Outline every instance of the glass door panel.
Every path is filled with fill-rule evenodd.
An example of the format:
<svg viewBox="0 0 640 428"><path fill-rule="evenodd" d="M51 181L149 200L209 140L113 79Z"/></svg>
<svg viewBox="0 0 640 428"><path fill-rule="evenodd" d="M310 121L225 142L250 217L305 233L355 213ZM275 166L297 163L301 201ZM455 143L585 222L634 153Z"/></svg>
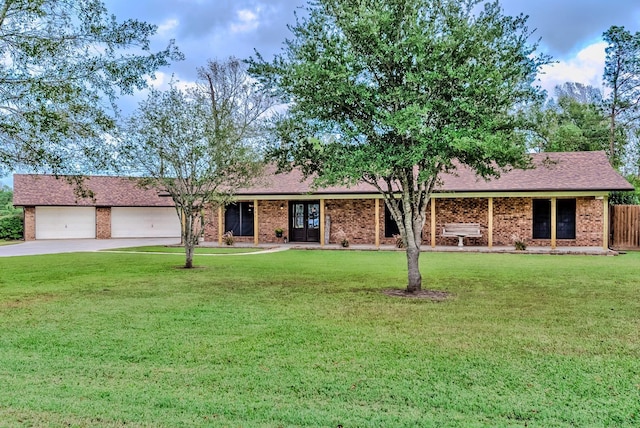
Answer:
<svg viewBox="0 0 640 428"><path fill-rule="evenodd" d="M314 201L312 202L300 202L290 203L289 207L290 223L290 240L296 242L319 242L320 236L320 204Z"/></svg>

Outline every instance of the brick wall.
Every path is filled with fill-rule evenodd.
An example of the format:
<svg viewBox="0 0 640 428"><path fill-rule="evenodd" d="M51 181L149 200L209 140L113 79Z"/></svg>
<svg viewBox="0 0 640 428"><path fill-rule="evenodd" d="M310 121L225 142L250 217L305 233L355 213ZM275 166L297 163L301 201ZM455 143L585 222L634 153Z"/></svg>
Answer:
<svg viewBox="0 0 640 428"><path fill-rule="evenodd" d="M488 199L484 198L480 199L474 198L456 198L454 199L435 199L436 213L436 245L451 246L458 246L458 237L442 237L442 231L446 223L479 223L481 231L482 237L474 238L472 237L464 238L464 244L472 246L488 246ZM430 228L430 219L425 228ZM426 244L430 244L430 240L425 242Z"/></svg>
<svg viewBox="0 0 640 428"><path fill-rule="evenodd" d="M24 207L24 241L32 241L36 239L35 232L35 207Z"/></svg>
<svg viewBox="0 0 640 428"><path fill-rule="evenodd" d="M550 246L552 242L548 239L533 239L533 211L531 198L494 198L494 245L513 245L513 237L516 235L532 246ZM592 197L576 198L576 239L556 239L557 246L601 246L603 230L603 200L597 200Z"/></svg>
<svg viewBox="0 0 640 428"><path fill-rule="evenodd" d="M494 198L493 217L493 245L498 246L512 246L516 235L532 246L550 246L550 240L532 240L533 222L532 198ZM465 245L488 246L488 198L456 198L454 199L435 199L436 209L436 245L450 246L457 245L457 238L441 237L442 229L446 223L479 223L483 236L479 238L465 238ZM576 198L576 239L555 241L558 246L602 246L603 200L597 200L592 197ZM423 245L430 245L431 222L430 218L431 208L427 208L427 218L423 234ZM394 240L390 238L384 238L384 206L381 201L381 208L380 231L382 244L393 244Z"/></svg>
<svg viewBox="0 0 640 428"><path fill-rule="evenodd" d="M380 233L380 241L381 245L396 245L396 239L392 237L386 237L385 220L385 204L383 200L380 200L380 221L379 227ZM431 245L431 205L432 201L430 201L426 209L425 224L422 235L422 245Z"/></svg>
<svg viewBox="0 0 640 428"><path fill-rule="evenodd" d="M258 210L258 239L260 243L282 243L288 234L288 201L258 201L258 206L253 208ZM205 225L205 241L214 242L218 241L219 232L218 227L218 208L209 208L206 210ZM234 236L235 242L254 242L254 236ZM282 239L275 236L275 228L282 228L284 232ZM224 209L222 212L222 234L225 230Z"/></svg>
<svg viewBox="0 0 640 428"><path fill-rule="evenodd" d="M331 218L330 236L329 243L334 244L339 243L338 233L342 229L351 244L375 244L375 199L344 200L328 199L325 203L325 215ZM532 240L532 198L493 198L493 245L498 246L512 246L516 235L532 246L550 246L550 240ZM480 223L482 238L465 238L465 245L474 246L488 246L488 198L455 198L453 199L434 199L430 203L436 203L436 245L449 246L457 246L457 238L440 236L445 223ZM576 240L557 240L557 246L601 246L602 242L603 201L588 197L576 198ZM276 238L274 230L281 227L284 231L284 236L288 236L288 201L259 201L257 209L259 218L258 238L260 243L276 243L283 242L283 238ZM205 230L205 241L218 241L218 226L217 209L208 209ZM394 245L395 239L385 237L385 213L384 202L380 199L379 208L379 242L384 245ZM428 205L423 233L423 245L431 245L431 207ZM253 242L253 237L236 237L236 242ZM29 209L25 209L25 219Z"/></svg>
<svg viewBox="0 0 640 428"><path fill-rule="evenodd" d="M422 241L423 245L431 245L431 204L438 204L434 199L431 199L427 207L425 219L425 225L423 229L423 239ZM436 238L438 234L439 234L436 226ZM437 211L436 213L436 219L437 217Z"/></svg>
<svg viewBox="0 0 640 428"><path fill-rule="evenodd" d="M576 246L603 246L603 231L602 226L604 218L604 208L603 206L604 200L597 200L594 198L577 198L576 205Z"/></svg>
<svg viewBox="0 0 640 428"><path fill-rule="evenodd" d="M602 227L603 221L603 200L597 200L592 197L585 197L583 198L576 198L576 239L557 239L555 244L559 247L566 246L603 246L603 231ZM534 246L551 246L550 240L535 239L537 240L530 240L530 244Z"/></svg>
<svg viewBox="0 0 640 428"><path fill-rule="evenodd" d="M211 242L218 242L218 208L209 206L205 210L205 221L204 240Z"/></svg>
<svg viewBox="0 0 640 428"><path fill-rule="evenodd" d="M531 198L494 198L493 221L493 244L496 246L510 246L514 245L514 237L517 237L532 245L533 218L532 215L532 202Z"/></svg>
<svg viewBox="0 0 640 428"><path fill-rule="evenodd" d="M371 244L375 243L375 201L372 199L358 199L354 200L325 200L325 216L329 216L331 220L329 244L340 243L340 231L344 232L350 244Z"/></svg>
<svg viewBox="0 0 640 428"><path fill-rule="evenodd" d="M260 243L280 243L284 242L284 237L288 237L288 205L287 201L259 201L258 210L258 226L259 224L258 237ZM279 238L275 236L275 228L280 228L284 230L283 237Z"/></svg>
<svg viewBox="0 0 640 428"><path fill-rule="evenodd" d="M96 239L111 239L111 207L96 207Z"/></svg>

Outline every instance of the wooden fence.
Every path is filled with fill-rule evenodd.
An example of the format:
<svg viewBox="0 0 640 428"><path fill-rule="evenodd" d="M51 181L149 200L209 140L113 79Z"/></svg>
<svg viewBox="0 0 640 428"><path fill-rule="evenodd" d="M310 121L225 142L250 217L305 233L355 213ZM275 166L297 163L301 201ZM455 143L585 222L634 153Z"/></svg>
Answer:
<svg viewBox="0 0 640 428"><path fill-rule="evenodd" d="M613 205L611 213L611 244L612 248L624 250L636 250L640 249L640 205Z"/></svg>

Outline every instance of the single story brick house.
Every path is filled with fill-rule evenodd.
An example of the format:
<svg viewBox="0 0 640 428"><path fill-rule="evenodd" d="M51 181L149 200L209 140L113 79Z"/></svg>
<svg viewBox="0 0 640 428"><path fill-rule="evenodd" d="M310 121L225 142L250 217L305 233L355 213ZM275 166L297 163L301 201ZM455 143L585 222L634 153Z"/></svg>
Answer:
<svg viewBox="0 0 640 428"><path fill-rule="evenodd" d="M535 168L505 172L499 179L486 181L464 166L452 173L443 175L441 184L431 196L423 238L424 246L457 245L457 237L442 237L442 229L446 223L479 223L482 237L465 238L465 245L488 246L513 245L515 235L532 246L586 246L607 248L609 241L609 192L634 190L632 186L610 166L606 154L599 152L544 153L531 155ZM285 174L266 174L259 184L236 193L236 202L225 207L206 211L205 241L221 241L224 231L232 230L237 241L252 242L256 244L290 242L338 243L343 235L353 244L394 244L397 227L385 207L381 195L370 185L316 189L295 170ZM180 227L171 198L164 196L162 191L139 188L135 180L123 177L90 176L85 185L94 192L94 199L76 197L72 186L65 181L46 175L16 175L14 179L14 205L25 208L25 240L41 239L147 237L180 237ZM275 229L283 229L283 237L276 236Z"/></svg>

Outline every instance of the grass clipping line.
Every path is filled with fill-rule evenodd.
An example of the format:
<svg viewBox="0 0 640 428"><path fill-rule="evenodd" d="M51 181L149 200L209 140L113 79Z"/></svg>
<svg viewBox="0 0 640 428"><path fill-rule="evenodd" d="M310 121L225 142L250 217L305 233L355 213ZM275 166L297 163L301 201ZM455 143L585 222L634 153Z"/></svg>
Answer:
<svg viewBox="0 0 640 428"><path fill-rule="evenodd" d="M453 296L453 294L445 291L429 290L420 290L412 293L407 291L406 289L386 289L381 292L387 295L393 297L415 298L420 299L428 299L439 302L444 301L448 299Z"/></svg>

